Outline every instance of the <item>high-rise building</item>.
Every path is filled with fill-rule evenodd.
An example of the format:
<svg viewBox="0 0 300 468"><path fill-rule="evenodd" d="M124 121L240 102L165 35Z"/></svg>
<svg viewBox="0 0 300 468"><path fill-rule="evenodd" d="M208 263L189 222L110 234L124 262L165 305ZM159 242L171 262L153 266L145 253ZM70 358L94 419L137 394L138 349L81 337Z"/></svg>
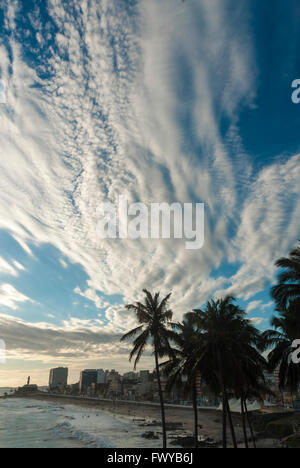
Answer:
<svg viewBox="0 0 300 468"><path fill-rule="evenodd" d="M67 386L68 372L68 368L58 367L60 368L54 368L50 370L49 379L49 386L50 390L52 389L59 388L63 388Z"/></svg>
<svg viewBox="0 0 300 468"><path fill-rule="evenodd" d="M113 369L107 373L106 376L106 383L109 383L112 379L114 377L120 377L119 373Z"/></svg>
<svg viewBox="0 0 300 468"><path fill-rule="evenodd" d="M97 383L97 376L98 374L96 369L85 369L87 370L83 370L80 374L80 392L81 392L88 389L91 385L93 383Z"/></svg>
<svg viewBox="0 0 300 468"><path fill-rule="evenodd" d="M97 372L97 384L105 384L106 382L106 374L103 369L98 369Z"/></svg>
<svg viewBox="0 0 300 468"><path fill-rule="evenodd" d="M150 379L150 375L149 370L141 370L139 374L140 381L143 382L148 382Z"/></svg>
<svg viewBox="0 0 300 468"><path fill-rule="evenodd" d="M110 374L109 387L109 392L114 395L121 394L122 390L122 387L120 375L116 372L114 372Z"/></svg>
<svg viewBox="0 0 300 468"><path fill-rule="evenodd" d="M137 373L135 373L131 371L131 372L124 373L124 378L128 380L137 380Z"/></svg>

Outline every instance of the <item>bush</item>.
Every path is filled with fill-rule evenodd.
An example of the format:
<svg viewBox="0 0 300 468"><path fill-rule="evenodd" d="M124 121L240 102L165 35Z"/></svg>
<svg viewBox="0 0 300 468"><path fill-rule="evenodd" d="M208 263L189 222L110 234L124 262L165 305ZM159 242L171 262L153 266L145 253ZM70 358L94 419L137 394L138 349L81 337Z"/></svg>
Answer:
<svg viewBox="0 0 300 468"><path fill-rule="evenodd" d="M289 448L300 448L300 435L294 435L287 440L287 444Z"/></svg>
<svg viewBox="0 0 300 468"><path fill-rule="evenodd" d="M277 420L275 421L269 422L266 426L265 431L266 435L272 437L281 439L293 434L294 433L293 426L290 420Z"/></svg>
<svg viewBox="0 0 300 468"><path fill-rule="evenodd" d="M286 415L288 414L280 413L271 413L267 414L263 413L265 414L257 414L253 415L253 423L254 429L255 431L260 433L265 432L267 425L272 422L285 421L285 422L290 421L289 416ZM298 419L297 415L293 415L293 419ZM300 417L299 419L299 424L300 422Z"/></svg>

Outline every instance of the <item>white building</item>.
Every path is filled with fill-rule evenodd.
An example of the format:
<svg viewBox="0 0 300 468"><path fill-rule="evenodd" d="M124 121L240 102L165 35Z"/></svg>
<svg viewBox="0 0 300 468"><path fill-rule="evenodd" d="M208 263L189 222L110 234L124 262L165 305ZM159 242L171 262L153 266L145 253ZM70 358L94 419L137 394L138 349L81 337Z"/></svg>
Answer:
<svg viewBox="0 0 300 468"><path fill-rule="evenodd" d="M61 367L59 368L55 368L50 370L49 381L49 387L50 389L59 388L63 388L68 385L67 384L68 374L68 368L65 368Z"/></svg>

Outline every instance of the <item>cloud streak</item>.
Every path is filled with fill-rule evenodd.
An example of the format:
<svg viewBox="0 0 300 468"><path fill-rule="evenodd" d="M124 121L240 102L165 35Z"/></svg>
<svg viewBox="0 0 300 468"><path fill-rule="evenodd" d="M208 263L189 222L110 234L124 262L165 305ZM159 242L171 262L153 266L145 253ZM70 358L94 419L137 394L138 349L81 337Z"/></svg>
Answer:
<svg viewBox="0 0 300 468"><path fill-rule="evenodd" d="M48 362L70 362L74 363L78 360L87 360L98 356L101 360L101 356L122 355L128 353L128 348L119 344L120 335L115 333L104 333L98 323L94 321L88 321L72 320L63 327L52 327L48 324L29 324L24 321L1 315L0 320L1 334L6 343L7 355L8 358L31 360L38 360Z"/></svg>
<svg viewBox="0 0 300 468"><path fill-rule="evenodd" d="M5 283L0 285L0 306L15 310L18 308L18 303L28 302L34 302L34 301L25 295L18 291L15 287L10 284Z"/></svg>

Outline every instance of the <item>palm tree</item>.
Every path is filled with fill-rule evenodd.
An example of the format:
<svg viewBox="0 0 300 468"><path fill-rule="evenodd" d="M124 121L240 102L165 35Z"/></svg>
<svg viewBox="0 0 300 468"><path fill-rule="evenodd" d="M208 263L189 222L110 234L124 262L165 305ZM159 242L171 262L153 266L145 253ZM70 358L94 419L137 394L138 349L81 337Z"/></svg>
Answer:
<svg viewBox="0 0 300 468"><path fill-rule="evenodd" d="M199 369L203 378L204 378L213 392L222 393L223 407L223 447L227 448L227 422L228 420L234 448L237 448L237 444L233 422L229 404L229 393L235 393L238 380L238 370L242 371L241 363L251 359L251 353L253 360L254 351L253 347L258 336L258 331L245 316L247 314L234 303L235 299L229 296L224 299L208 301L204 310L195 310L187 315L195 324L201 336L199 347L195 349L195 367ZM257 358L258 351L254 356Z"/></svg>
<svg viewBox="0 0 300 468"><path fill-rule="evenodd" d="M133 348L130 354L129 360L135 357L134 367L135 369L147 345L151 344L153 348L157 377L162 419L163 449L167 447L166 428L165 413L163 395L159 365L159 359L167 355L173 355L173 351L170 344L170 340L174 337L174 332L170 329L171 321L173 315L172 311L168 308L168 302L171 294L168 294L165 298L160 301L159 296L159 292L153 295L145 289L143 291L145 294L144 303L138 302L126 305L126 309L133 311L135 313L137 320L140 325L134 329L126 333L121 339L121 341L134 338L133 344Z"/></svg>
<svg viewBox="0 0 300 468"><path fill-rule="evenodd" d="M272 348L268 355L268 359L271 371L279 367L279 386L281 391L282 391L288 388L292 394L297 392L298 384L300 381L300 368L299 364L295 364L291 359L292 355L295 350L292 345L294 340L299 339L300 333L300 319L299 315L300 305L300 297L294 300L290 300L287 308L281 311L277 309L278 316L273 316L271 320L271 324L274 329L265 331L263 334L265 341L265 349Z"/></svg>
<svg viewBox="0 0 300 468"><path fill-rule="evenodd" d="M185 394L191 394L194 413L194 426L195 448L198 448L198 414L197 395L196 380L198 373L197 369L194 369L194 364L193 355L195 346L199 346L199 341L200 335L196 332L195 327L193 322L187 318L185 318L182 323L176 323L172 325L173 329L176 331L173 340L177 347L173 349L173 355L171 359L161 364L161 366L168 377L167 390L170 391L175 385L180 385L182 381L182 377L187 377L187 378L184 388Z"/></svg>
<svg viewBox="0 0 300 468"><path fill-rule="evenodd" d="M276 263L276 267L283 269L278 278L278 284L273 287L271 291L272 296L275 300L279 309L282 310L286 309L288 306L290 301L300 297L300 243L290 252L288 257L280 258Z"/></svg>
<svg viewBox="0 0 300 468"><path fill-rule="evenodd" d="M267 369L267 363L264 357L260 354L259 349L262 345L263 340L261 335L255 327L253 327L252 335L250 339L251 343L247 343L247 338L245 341L245 345L239 367L237 370L236 378L233 383L236 398L240 398L241 402L241 410L243 430L244 433L245 447L248 448L248 440L246 422L247 419L254 448L256 448L255 438L247 406L247 400L250 398L263 399L263 395L272 393L265 381L264 370Z"/></svg>

